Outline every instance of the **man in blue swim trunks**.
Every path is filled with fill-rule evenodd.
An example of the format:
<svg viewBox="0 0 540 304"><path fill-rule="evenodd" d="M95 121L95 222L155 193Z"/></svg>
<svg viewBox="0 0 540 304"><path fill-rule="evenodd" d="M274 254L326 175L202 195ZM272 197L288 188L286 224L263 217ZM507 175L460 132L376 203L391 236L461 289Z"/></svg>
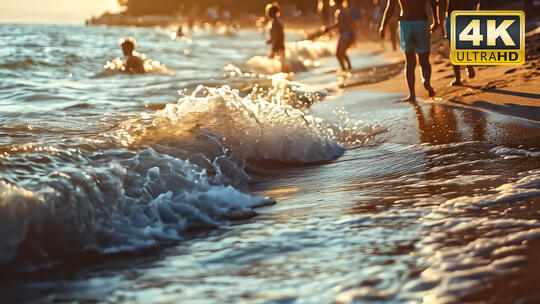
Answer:
<svg viewBox="0 0 540 304"><path fill-rule="evenodd" d="M441 15L444 16L446 15L446 37L450 40L450 17L452 12L456 10L473 10L475 9L480 10L482 0L439 0L439 10ZM455 80L448 85L450 86L461 85L462 83L461 75L460 70L460 66L456 65L453 65L453 68L455 76ZM469 78L475 78L475 71L473 66L466 66L467 73Z"/></svg>
<svg viewBox="0 0 540 304"><path fill-rule="evenodd" d="M409 96L401 101L409 101L413 102L416 100L415 87L416 54L418 54L419 61L422 71L424 88L428 91L429 96L432 97L436 94L430 84L431 74L431 66L429 61L430 51L430 27L428 23L428 17L425 10L426 2L430 2L432 10L432 14L434 22L431 26L431 32L433 32L440 26L439 17L437 13L437 0L388 0L379 33L382 39L383 38L397 1L401 9L399 18L400 28L400 38L401 46L406 56L406 77L409 90Z"/></svg>

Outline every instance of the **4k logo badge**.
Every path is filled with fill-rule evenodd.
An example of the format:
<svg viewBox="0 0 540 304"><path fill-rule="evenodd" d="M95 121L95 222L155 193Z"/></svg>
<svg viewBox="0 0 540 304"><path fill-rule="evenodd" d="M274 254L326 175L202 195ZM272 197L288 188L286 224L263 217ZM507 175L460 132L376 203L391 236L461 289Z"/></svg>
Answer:
<svg viewBox="0 0 540 304"><path fill-rule="evenodd" d="M524 63L525 59L525 16L523 11L454 11L451 15L451 31L450 35L451 51L450 56L452 64L457 65L519 65Z"/></svg>

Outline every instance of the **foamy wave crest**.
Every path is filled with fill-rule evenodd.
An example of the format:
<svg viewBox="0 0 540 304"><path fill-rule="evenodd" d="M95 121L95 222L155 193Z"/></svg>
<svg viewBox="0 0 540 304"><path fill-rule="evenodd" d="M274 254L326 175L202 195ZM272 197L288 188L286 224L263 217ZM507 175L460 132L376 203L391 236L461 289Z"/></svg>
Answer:
<svg viewBox="0 0 540 304"><path fill-rule="evenodd" d="M228 87L214 88L201 86L191 94L182 96L177 104L170 104L160 111L135 115L104 133L85 139L62 140L50 146L39 144L14 147L3 154L0 163L4 171L0 183L0 267L13 267L76 259L81 253L107 254L157 246L184 239L186 230L205 229L226 225L230 220L244 219L256 215L254 208L275 203L271 198L253 196L245 192L251 178L245 170L246 164L265 160L307 163L325 161L338 157L345 151L340 144L362 141L373 134L373 126L353 122L348 118L340 125L330 125L289 105L281 87L265 90L258 89L244 97Z"/></svg>
<svg viewBox="0 0 540 304"><path fill-rule="evenodd" d="M185 231L193 229L210 228L225 224L230 220L248 218L256 215L252 208L274 203L271 199L251 196L227 184L227 179L217 166L210 172L190 162L159 153L150 148L135 152L116 149L100 152L100 157L93 159L87 151L58 150L56 155L49 155L52 164L59 163L47 176L28 178L27 182L32 191L0 180L0 265L15 260L15 264L21 264L57 261L70 258L82 252L94 252L102 254L125 251L154 246L182 239ZM46 157L38 153L30 153L29 158Z"/></svg>
<svg viewBox="0 0 540 304"><path fill-rule="evenodd" d="M523 262L524 258L520 253L526 246L525 241L536 239L540 239L540 222L536 219L522 219L522 207L535 202L540 196L540 169L521 173L517 180L502 185L494 189L492 194L476 196L462 196L446 201L423 218L426 238L422 242L422 249L419 254L427 259L421 262L422 266L427 264L427 268L421 273L420 279L411 282L404 288L410 293L423 297L425 302L442 303L456 303L463 296L484 287L485 282L499 275L511 272Z"/></svg>
<svg viewBox="0 0 540 304"><path fill-rule="evenodd" d="M531 151L522 149L510 148L502 146L498 146L492 149L489 151L503 158L508 159L513 158L534 157L538 157L540 156L540 152Z"/></svg>
<svg viewBox="0 0 540 304"><path fill-rule="evenodd" d="M306 71L311 67L319 65L321 60L325 58L333 55L335 46L334 42L318 41L305 40L303 41L292 42L286 44L286 52L285 69L282 65L284 64L279 59L266 56L256 56L249 59L247 63L249 67L259 72L270 74L280 73L285 71L290 72L297 72Z"/></svg>
<svg viewBox="0 0 540 304"><path fill-rule="evenodd" d="M282 105L284 95L278 94L259 94L255 91L245 97L240 97L238 90L232 90L228 87L214 88L200 86L190 95L182 96L177 104L169 104L162 110L157 113L154 119L154 127L162 130L172 128L191 128L196 127L208 131L225 140L227 148L247 160L276 160L286 162L300 162L304 163L326 161L341 155L344 151L337 141L334 130L322 121L288 105Z"/></svg>

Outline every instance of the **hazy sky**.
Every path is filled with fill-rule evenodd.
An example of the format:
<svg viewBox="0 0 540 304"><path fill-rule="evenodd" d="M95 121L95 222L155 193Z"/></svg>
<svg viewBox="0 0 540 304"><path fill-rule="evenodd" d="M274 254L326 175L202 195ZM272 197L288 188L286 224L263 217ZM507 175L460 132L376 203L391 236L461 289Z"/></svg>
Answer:
<svg viewBox="0 0 540 304"><path fill-rule="evenodd" d="M112 12L120 10L116 0L0 0L0 22L47 23L82 23L92 15L98 15L107 10Z"/></svg>

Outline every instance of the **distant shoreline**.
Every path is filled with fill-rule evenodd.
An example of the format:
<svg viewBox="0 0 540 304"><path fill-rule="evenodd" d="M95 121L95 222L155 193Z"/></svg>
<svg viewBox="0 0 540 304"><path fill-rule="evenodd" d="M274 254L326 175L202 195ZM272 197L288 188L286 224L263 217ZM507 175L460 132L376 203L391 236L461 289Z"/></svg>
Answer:
<svg viewBox="0 0 540 304"><path fill-rule="evenodd" d="M89 25L96 25L119 26L139 26L143 27L164 26L168 26L172 24L177 24L183 21L182 18L172 15L155 15L133 16L130 15L125 12L115 13L109 13L107 12L98 17L92 17L84 21L84 24Z"/></svg>
<svg viewBox="0 0 540 304"><path fill-rule="evenodd" d="M92 17L85 20L83 24L88 25L123 26L152 27L166 27L177 26L180 24L192 23L201 26L210 22L202 16L194 20L189 20L189 18L178 14L162 15L150 15L132 16L125 12L115 13L109 13L107 12L98 17ZM298 30L302 29L307 32L317 32L322 24L320 16L313 14L298 16L281 16L286 28ZM264 14L241 13L237 13L231 20L227 22L218 19L215 24L220 25L227 24L236 27L249 28L253 28L257 27L259 22L264 18Z"/></svg>

